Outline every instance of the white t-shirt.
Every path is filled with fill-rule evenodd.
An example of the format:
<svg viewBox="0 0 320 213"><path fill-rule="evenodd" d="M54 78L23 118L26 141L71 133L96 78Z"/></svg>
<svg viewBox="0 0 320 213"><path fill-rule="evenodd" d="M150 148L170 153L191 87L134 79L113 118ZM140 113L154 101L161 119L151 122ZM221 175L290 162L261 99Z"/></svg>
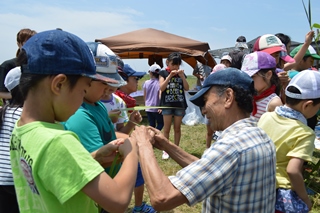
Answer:
<svg viewBox="0 0 320 213"><path fill-rule="evenodd" d="M107 109L108 112L112 110L121 109L125 109L126 107L126 105L124 101L120 97L115 94L112 94L112 98L109 100L101 100L101 101ZM125 123L129 121L127 111L123 110L125 111L121 111L121 114L120 114L117 122L115 123L114 124L114 129L117 130L116 127L117 124Z"/></svg>

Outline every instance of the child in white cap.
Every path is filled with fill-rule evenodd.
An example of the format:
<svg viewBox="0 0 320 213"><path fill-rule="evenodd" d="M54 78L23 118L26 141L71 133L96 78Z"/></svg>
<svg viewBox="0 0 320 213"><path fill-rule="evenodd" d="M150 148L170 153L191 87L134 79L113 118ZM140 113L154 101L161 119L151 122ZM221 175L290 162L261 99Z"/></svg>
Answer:
<svg viewBox="0 0 320 213"><path fill-rule="evenodd" d="M13 129L16 122L20 117L22 110L23 102L23 98L19 88L19 84L21 73L20 67L17 67L10 70L7 74L4 81L4 85L11 94L11 98L6 105L0 108L0 148L1 152L0 171L0 212L19 212L19 208L16 196L10 160L10 137Z"/></svg>
<svg viewBox="0 0 320 213"><path fill-rule="evenodd" d="M159 77L159 73L161 69L161 67L157 64L153 64L149 69L150 80L148 80L144 83L143 87L144 93L145 106L159 106L160 102L160 92ZM163 127L164 123L163 122L163 117L161 113L162 112L157 109L146 109L149 125L156 128L161 131Z"/></svg>
<svg viewBox="0 0 320 213"><path fill-rule="evenodd" d="M315 115L320 108L320 73L315 71L305 70L296 75L290 82L285 91L286 99L286 104L276 108L274 112L268 112L262 115L257 125L262 128L269 136L273 141L276 147L276 173L277 185L275 210L279 212L300 212L305 213L311 210L312 204L309 198L306 190L302 173L304 162L312 160L314 148L315 133L311 128L307 126L307 119Z"/></svg>

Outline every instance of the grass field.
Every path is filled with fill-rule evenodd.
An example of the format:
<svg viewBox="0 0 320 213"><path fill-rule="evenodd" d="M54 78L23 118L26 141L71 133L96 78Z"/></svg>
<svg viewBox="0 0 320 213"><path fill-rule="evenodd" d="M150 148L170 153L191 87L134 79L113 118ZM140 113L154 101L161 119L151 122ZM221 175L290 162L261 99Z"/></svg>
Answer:
<svg viewBox="0 0 320 213"><path fill-rule="evenodd" d="M190 126L182 125L182 136L181 140L180 145L184 150L200 158L206 146L205 141L206 127L203 125ZM166 175L173 175L182 168L171 159L167 160L162 160L161 158L162 152L156 149L155 150L155 154L158 161L159 165ZM172 210L166 212L175 213L186 213L184 212L196 213L201 212L201 204L198 204L193 207L190 207L186 205L183 205ZM310 212L316 213L320 213L320 194L315 194L317 195L311 196L314 202L313 210ZM319 171L314 174L314 177L317 179L310 185L320 189L319 176ZM190 85L190 89L194 88L196 82L196 78L189 75L187 79ZM131 203L128 210L126 211L127 213L131 212L134 205L134 200L132 197ZM148 79L148 75L139 81L139 90L143 82ZM145 189L144 198L145 201L149 202L148 192ZM314 161L315 163L319 160L320 152L315 154ZM171 130L170 136L170 140L173 141L173 134ZM147 120L148 119L144 118L143 124L147 125Z"/></svg>

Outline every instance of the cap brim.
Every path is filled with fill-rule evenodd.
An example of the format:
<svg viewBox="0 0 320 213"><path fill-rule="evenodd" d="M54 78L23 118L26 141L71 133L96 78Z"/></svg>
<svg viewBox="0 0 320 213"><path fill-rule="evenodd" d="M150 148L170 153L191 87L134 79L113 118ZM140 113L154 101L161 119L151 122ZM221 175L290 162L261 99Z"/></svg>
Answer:
<svg viewBox="0 0 320 213"><path fill-rule="evenodd" d="M256 69L258 70L241 70L250 76L251 77L259 71L261 69Z"/></svg>
<svg viewBox="0 0 320 213"><path fill-rule="evenodd" d="M276 52L280 52L282 49L282 47L280 46L276 46L272 47L261 50L259 50L267 53L272 54Z"/></svg>
<svg viewBox="0 0 320 213"><path fill-rule="evenodd" d="M118 81L114 79L109 78L99 74L91 75L84 74L82 75L96 80L103 81L109 84L109 83L116 84L118 83Z"/></svg>
<svg viewBox="0 0 320 213"><path fill-rule="evenodd" d="M136 72L133 74L129 76L139 77L141 78L147 73L145 72Z"/></svg>
<svg viewBox="0 0 320 213"><path fill-rule="evenodd" d="M194 104L200 107L204 106L205 102L204 103L204 99L203 97L206 92L211 88L211 86L209 87L205 87L198 91L195 95L190 98L190 101Z"/></svg>
<svg viewBox="0 0 320 213"><path fill-rule="evenodd" d="M287 55L280 58L282 59L282 60L288 63L294 63L295 62L295 58L294 60L291 56Z"/></svg>
<svg viewBox="0 0 320 213"><path fill-rule="evenodd" d="M111 83L107 82L107 84L113 87L115 87L119 88L126 85L127 83L128 82L124 81L122 77L117 73L104 73L96 72L99 74L110 79L116 80L117 83Z"/></svg>
<svg viewBox="0 0 320 213"><path fill-rule="evenodd" d="M311 58L312 57L317 60L320 60L320 56L316 54L311 54Z"/></svg>

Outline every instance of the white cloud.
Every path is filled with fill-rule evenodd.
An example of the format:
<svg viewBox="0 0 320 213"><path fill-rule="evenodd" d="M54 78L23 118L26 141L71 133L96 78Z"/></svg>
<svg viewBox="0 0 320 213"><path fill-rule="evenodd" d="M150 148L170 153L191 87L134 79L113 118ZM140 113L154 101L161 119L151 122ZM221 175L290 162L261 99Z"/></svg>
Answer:
<svg viewBox="0 0 320 213"><path fill-rule="evenodd" d="M224 28L212 27L209 28L213 30L213 31L220 32L224 32L228 29Z"/></svg>
<svg viewBox="0 0 320 213"><path fill-rule="evenodd" d="M86 41L92 41L97 38L102 38L134 30L139 28L138 24L133 20L131 14L140 15L142 14L134 10L127 9L118 13L116 12L99 12L67 9L56 7L40 5L29 5L29 8L18 8L19 14L18 12L12 13L0 13L0 24L2 27L2 32L0 36L0 41L1 49L7 51L0 51L0 63L3 61L13 57L17 48L16 43L16 35L19 30L23 28L29 28L37 31L38 32L51 29L59 28L77 35Z"/></svg>

